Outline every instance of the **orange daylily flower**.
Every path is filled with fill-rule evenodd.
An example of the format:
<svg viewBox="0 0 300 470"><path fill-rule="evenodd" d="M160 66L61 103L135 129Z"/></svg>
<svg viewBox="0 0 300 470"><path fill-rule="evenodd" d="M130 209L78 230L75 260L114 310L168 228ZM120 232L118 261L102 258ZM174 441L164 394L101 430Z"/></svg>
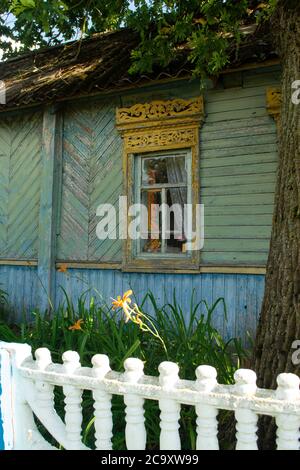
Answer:
<svg viewBox="0 0 300 470"><path fill-rule="evenodd" d="M131 302L130 296L132 295L132 290L129 290L124 293L122 299L121 296L118 296L117 299L113 299L112 306L113 304L113 309L115 310L119 308L123 308L125 304L130 304Z"/></svg>
<svg viewBox="0 0 300 470"><path fill-rule="evenodd" d="M81 324L85 322L81 319L80 319L78 320L74 323L75 324L71 326L70 325L69 330L82 330L81 325Z"/></svg>
<svg viewBox="0 0 300 470"><path fill-rule="evenodd" d="M68 268L67 264L60 264L62 265L58 268L58 272L65 273L67 272Z"/></svg>
<svg viewBox="0 0 300 470"><path fill-rule="evenodd" d="M113 299L112 303L113 307L113 310L115 310L122 307L123 302L121 296L117 296L117 299Z"/></svg>

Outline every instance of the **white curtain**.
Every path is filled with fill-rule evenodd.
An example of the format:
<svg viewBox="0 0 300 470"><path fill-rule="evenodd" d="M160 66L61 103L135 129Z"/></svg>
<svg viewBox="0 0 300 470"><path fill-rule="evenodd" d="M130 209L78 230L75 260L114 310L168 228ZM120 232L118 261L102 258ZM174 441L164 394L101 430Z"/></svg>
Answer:
<svg viewBox="0 0 300 470"><path fill-rule="evenodd" d="M167 157L166 160L167 171L168 181L171 185L173 183L184 182L186 181L185 158L181 157ZM184 204L186 204L186 195L187 193L186 188L173 188L169 190L172 204L176 204L180 205L181 209L181 220L175 220L175 224L174 231L181 233L184 239ZM178 219L178 217L175 218Z"/></svg>

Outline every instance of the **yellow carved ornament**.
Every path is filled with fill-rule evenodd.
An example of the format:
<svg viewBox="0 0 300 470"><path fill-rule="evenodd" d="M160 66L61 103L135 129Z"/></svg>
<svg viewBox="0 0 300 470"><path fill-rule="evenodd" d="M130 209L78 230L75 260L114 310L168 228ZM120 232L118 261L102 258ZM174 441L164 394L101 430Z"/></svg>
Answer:
<svg viewBox="0 0 300 470"><path fill-rule="evenodd" d="M198 97L190 100L178 99L162 101L157 100L147 103L136 104L132 106L120 108L117 109L116 118L117 125L145 122L157 121L165 119L182 118L195 116L203 113L203 97Z"/></svg>
<svg viewBox="0 0 300 470"><path fill-rule="evenodd" d="M281 101L281 92L280 88L276 87L268 87L266 93L267 110L270 115L277 121L280 115Z"/></svg>

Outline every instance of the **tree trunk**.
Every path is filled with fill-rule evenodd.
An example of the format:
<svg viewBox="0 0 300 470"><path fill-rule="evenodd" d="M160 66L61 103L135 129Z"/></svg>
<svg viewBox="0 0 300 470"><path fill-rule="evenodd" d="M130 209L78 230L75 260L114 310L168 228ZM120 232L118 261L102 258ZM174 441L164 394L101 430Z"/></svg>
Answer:
<svg viewBox="0 0 300 470"><path fill-rule="evenodd" d="M300 78L300 7L299 0L279 0L272 22L272 31L281 60L282 66L282 105L279 123L279 163L276 190L270 251L267 265L266 284L262 310L259 322L254 353L254 367L257 373L259 387L276 388L276 378L279 373L286 372L300 373L300 364L293 364L292 359L293 350L291 345L296 339L300 340L300 128L299 124L300 104L293 104L292 99L292 83ZM274 437L274 425L268 421L264 420L260 443L263 448L270 448L271 436Z"/></svg>

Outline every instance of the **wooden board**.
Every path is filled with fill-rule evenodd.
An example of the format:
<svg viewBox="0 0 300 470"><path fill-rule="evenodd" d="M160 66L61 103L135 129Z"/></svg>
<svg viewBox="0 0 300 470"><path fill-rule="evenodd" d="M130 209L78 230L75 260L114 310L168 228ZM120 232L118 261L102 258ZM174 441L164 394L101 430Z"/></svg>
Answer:
<svg viewBox="0 0 300 470"><path fill-rule="evenodd" d="M13 258L19 257L28 259L37 257L38 247L39 214L41 175L41 153L42 119L41 114L25 114L0 120L0 249L0 257Z"/></svg>
<svg viewBox="0 0 300 470"><path fill-rule="evenodd" d="M280 71L278 65L258 70L241 71L240 87L211 89L204 93L206 120L200 132L200 202L205 205L205 235L207 239L201 255L201 263L265 264L271 227L277 164L277 140L275 124L266 111L265 86L278 84ZM154 99L191 98L199 95L198 80L187 81L183 81L132 90L115 97L80 100L73 104L66 105L64 115L62 196L61 207L57 208L58 259L76 262L97 263L120 263L122 258L122 243L117 240L98 240L96 233L97 218L96 211L99 204L109 203L117 207L119 197L122 193L122 140L115 128L115 107ZM22 112L24 115L1 119L0 127L0 259L36 259L38 254L40 189L41 185L41 115Z"/></svg>

